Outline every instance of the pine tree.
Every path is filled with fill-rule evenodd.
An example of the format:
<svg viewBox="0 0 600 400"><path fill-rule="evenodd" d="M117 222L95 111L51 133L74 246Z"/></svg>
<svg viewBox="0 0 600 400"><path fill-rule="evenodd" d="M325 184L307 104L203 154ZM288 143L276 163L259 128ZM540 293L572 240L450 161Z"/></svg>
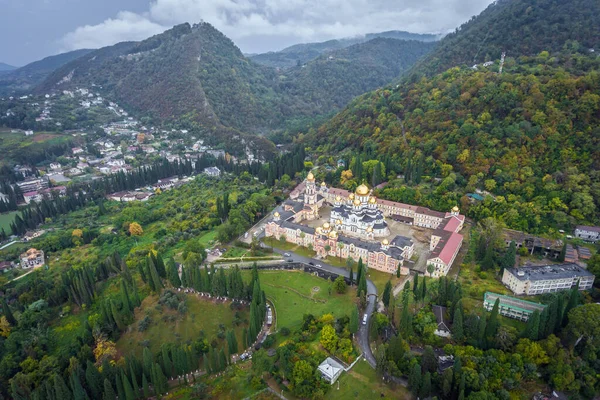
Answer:
<svg viewBox="0 0 600 400"><path fill-rule="evenodd" d="M390 300L392 288L392 285L390 280L388 280L385 286L384 291L382 297L383 304L384 304L386 308L389 307Z"/></svg>
<svg viewBox="0 0 600 400"><path fill-rule="evenodd" d="M104 388L102 400L116 400L116 396L113 388L108 379L104 379L104 383L103 384Z"/></svg>

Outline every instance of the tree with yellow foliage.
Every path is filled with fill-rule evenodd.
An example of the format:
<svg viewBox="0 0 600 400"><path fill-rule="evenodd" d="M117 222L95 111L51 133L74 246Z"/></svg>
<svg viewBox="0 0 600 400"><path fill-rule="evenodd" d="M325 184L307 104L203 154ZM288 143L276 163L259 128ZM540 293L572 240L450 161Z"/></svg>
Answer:
<svg viewBox="0 0 600 400"><path fill-rule="evenodd" d="M141 226L136 222L131 222L129 226L129 231L130 235L135 236L140 236L143 234L143 230Z"/></svg>
<svg viewBox="0 0 600 400"><path fill-rule="evenodd" d="M82 238L83 234L83 231L80 229L74 229L72 232L72 236L73 236L77 237Z"/></svg>
<svg viewBox="0 0 600 400"><path fill-rule="evenodd" d="M10 336L11 328L10 324L5 316L0 317L0 336L6 337Z"/></svg>
<svg viewBox="0 0 600 400"><path fill-rule="evenodd" d="M93 352L96 361L96 365L101 365L106 359L110 360L114 359L117 354L116 344L114 342L107 340L104 335L99 335L95 337L95 346Z"/></svg>
<svg viewBox="0 0 600 400"><path fill-rule="evenodd" d="M349 169L347 170L342 171L340 179L340 183L342 184L346 184L345 183L353 178L353 175L352 170Z"/></svg>

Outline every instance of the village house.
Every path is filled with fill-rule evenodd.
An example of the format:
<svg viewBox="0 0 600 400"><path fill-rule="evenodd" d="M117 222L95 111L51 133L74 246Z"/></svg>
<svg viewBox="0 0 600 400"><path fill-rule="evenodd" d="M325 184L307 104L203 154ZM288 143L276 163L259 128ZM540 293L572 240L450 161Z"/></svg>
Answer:
<svg viewBox="0 0 600 400"><path fill-rule="evenodd" d="M575 237L582 239L586 241L595 242L600 240L600 226L593 226L577 225L574 232Z"/></svg>
<svg viewBox="0 0 600 400"><path fill-rule="evenodd" d="M20 261L22 269L37 268L43 266L45 262L44 257L44 253L42 250L38 250L34 248L30 248L30 249L20 255Z"/></svg>
<svg viewBox="0 0 600 400"><path fill-rule="evenodd" d="M206 167L208 168L204 168L204 174L211 177L219 177L221 173L221 171L216 167Z"/></svg>

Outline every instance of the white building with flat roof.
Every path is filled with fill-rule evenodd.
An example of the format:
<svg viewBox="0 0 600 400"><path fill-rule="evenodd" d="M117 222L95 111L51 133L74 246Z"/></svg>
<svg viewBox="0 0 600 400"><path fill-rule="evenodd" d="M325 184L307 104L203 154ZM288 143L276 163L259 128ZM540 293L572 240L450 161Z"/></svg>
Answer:
<svg viewBox="0 0 600 400"><path fill-rule="evenodd" d="M577 285L579 290L588 290L592 288L595 277L592 273L576 264L570 263L563 264L509 268L504 269L502 280L503 284L517 295L535 295L568 290Z"/></svg>

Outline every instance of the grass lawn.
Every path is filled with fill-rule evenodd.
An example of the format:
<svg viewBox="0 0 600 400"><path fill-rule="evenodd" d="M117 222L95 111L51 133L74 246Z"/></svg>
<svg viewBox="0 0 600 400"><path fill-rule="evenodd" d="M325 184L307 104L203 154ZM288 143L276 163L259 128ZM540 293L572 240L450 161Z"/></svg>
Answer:
<svg viewBox="0 0 600 400"><path fill-rule="evenodd" d="M299 328L302 322L303 314L310 313L318 317L326 313L331 313L336 317L344 315L350 315L352 309L355 305L356 297L355 290L349 289L346 294L336 294L333 290L330 296L329 291L330 281L299 271L260 271L259 275L262 288L265 292L268 299L272 301L275 307L278 329L286 327L293 331ZM250 272L244 271L244 276L249 280Z"/></svg>
<svg viewBox="0 0 600 400"><path fill-rule="evenodd" d="M2 228L8 236L11 234L10 224L14 221L15 217L19 211L12 211L6 213L0 214L0 232Z"/></svg>
<svg viewBox="0 0 600 400"><path fill-rule="evenodd" d="M313 251L305 247L286 242L284 242L270 238L264 238L263 241L265 244L271 247L277 248L281 250L291 251L301 256L312 258L317 254Z"/></svg>
<svg viewBox="0 0 600 400"><path fill-rule="evenodd" d="M324 398L345 400L350 399L373 399L377 398L392 399L408 399L413 398L405 387L391 383L387 384L383 383L380 377L377 376L375 370L370 367L366 361L361 360L348 372L343 372L339 380L339 391L337 383L332 386Z"/></svg>
<svg viewBox="0 0 600 400"><path fill-rule="evenodd" d="M208 247L210 243L211 242L215 240L217 235L217 231L213 230L202 235L199 239L200 245L201 243L204 247Z"/></svg>
<svg viewBox="0 0 600 400"><path fill-rule="evenodd" d="M135 312L135 321L117 342L117 348L126 355L132 352L139 357L142 353L143 348L139 344L144 340L149 340L149 346L153 353L159 352L162 343L173 343L193 341L200 337L200 331L204 331L206 339L211 341L219 331L219 325L223 324L226 330L234 329L239 343L243 343L241 335L245 323L235 327L233 323L235 312L230 309L230 303L216 304L211 301L203 299L194 295L186 295L187 312L183 316L165 306L157 310L158 300L158 295L150 295L143 300L141 308ZM136 324L148 314L153 321L145 332L138 332ZM248 308L241 310L242 320L248 320ZM175 316L174 322L170 319Z"/></svg>

